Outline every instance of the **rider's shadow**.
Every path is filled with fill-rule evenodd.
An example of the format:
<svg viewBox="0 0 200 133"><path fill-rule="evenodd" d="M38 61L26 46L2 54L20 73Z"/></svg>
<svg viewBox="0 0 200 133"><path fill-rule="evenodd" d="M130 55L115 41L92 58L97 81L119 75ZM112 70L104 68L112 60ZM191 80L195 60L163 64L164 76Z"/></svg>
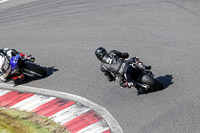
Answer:
<svg viewBox="0 0 200 133"><path fill-rule="evenodd" d="M157 80L163 84L163 88L164 89L160 90L161 91L167 88L175 82L171 81L173 80L173 75L167 75L163 76L160 76L155 79ZM152 90L148 90L144 93L142 94L145 94L155 92L157 92Z"/></svg>
<svg viewBox="0 0 200 133"><path fill-rule="evenodd" d="M15 80L14 82L14 86L25 84L35 80L38 80L46 78L50 76L55 72L59 70L59 69L54 68L54 66L52 67L44 67L44 68L46 71L46 76L44 77L34 76L36 77L30 77L26 75L23 76L25 77L24 80Z"/></svg>
<svg viewBox="0 0 200 133"><path fill-rule="evenodd" d="M166 89L167 88L175 82L171 81L173 80L173 75L166 75L164 76L160 76L156 78L156 79L162 83L163 85L163 89Z"/></svg>

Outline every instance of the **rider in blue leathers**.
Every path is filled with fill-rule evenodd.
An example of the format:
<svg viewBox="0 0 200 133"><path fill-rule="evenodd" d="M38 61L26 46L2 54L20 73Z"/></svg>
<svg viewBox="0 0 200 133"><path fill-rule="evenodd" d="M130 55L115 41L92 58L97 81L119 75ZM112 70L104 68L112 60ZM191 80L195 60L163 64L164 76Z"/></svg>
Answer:
<svg viewBox="0 0 200 133"><path fill-rule="evenodd" d="M5 82L11 75L10 74L12 71L10 63L11 58L15 56L18 56L18 58L25 59L23 58L29 59L33 61L36 59L30 55L27 56L21 53L20 53L14 49L2 48L4 49L0 49L0 79ZM23 79L24 77L24 75L22 74L18 75L16 75L11 78L14 79L20 79L18 78Z"/></svg>

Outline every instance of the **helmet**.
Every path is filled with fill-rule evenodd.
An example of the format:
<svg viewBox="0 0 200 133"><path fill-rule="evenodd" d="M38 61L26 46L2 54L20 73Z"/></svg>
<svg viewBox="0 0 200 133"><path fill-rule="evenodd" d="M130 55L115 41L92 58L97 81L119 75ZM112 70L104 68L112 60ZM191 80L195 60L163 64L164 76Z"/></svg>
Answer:
<svg viewBox="0 0 200 133"><path fill-rule="evenodd" d="M97 57L101 62L105 54L107 54L107 52L105 48L101 47L100 47L96 49L95 52L96 57Z"/></svg>

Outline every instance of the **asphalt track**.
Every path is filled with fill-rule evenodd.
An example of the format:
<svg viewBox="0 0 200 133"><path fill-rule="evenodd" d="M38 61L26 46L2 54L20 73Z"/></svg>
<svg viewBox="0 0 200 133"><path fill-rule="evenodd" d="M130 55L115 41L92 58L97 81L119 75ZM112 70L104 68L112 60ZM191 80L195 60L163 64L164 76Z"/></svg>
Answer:
<svg viewBox="0 0 200 133"><path fill-rule="evenodd" d="M200 74L199 76L200 64L200 44L200 0L194 0L111 0L33 0L11 0L0 4L0 46L5 47L14 48L27 54L30 53L36 57L38 63L44 66L49 67L55 66L54 69L48 69L50 75L45 79L29 81L25 85L43 88L75 94L86 98L106 108L114 117L118 122L125 133L169 133L173 132L182 133L198 133L200 130L200 90L199 86ZM117 81L110 84L98 68L100 64L94 55L94 50L99 46L103 46L110 50L114 49L129 52L131 56L138 56L147 64L152 65L152 69L156 76L166 86L163 91L137 96L136 89L120 89Z"/></svg>

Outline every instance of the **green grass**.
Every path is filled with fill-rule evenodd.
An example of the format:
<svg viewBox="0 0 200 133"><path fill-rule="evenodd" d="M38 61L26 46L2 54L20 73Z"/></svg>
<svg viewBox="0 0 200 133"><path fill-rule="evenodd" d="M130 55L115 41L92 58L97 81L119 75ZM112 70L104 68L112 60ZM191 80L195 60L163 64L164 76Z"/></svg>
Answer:
<svg viewBox="0 0 200 133"><path fill-rule="evenodd" d="M49 119L45 117L43 117L31 112L20 111L14 110L16 109L11 109L0 107L0 133L69 133L65 128Z"/></svg>

